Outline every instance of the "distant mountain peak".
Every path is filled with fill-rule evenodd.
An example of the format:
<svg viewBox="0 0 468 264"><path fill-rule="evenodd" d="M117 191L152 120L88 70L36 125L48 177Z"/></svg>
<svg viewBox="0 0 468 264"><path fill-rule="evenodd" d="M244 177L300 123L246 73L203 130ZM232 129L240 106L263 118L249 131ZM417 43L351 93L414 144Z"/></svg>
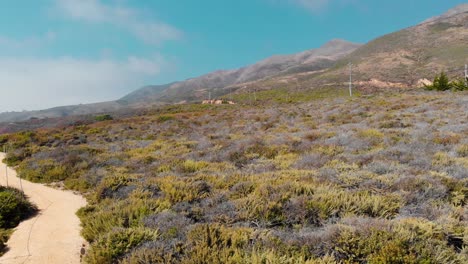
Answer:
<svg viewBox="0 0 468 264"><path fill-rule="evenodd" d="M323 47L335 46L340 45L355 45L357 44L343 39L333 39L329 41L322 46Z"/></svg>
<svg viewBox="0 0 468 264"><path fill-rule="evenodd" d="M432 22L437 20L442 19L448 18L456 15L468 12L468 4L461 4L449 10L443 14L439 16L436 16L424 21L423 23L427 23Z"/></svg>
<svg viewBox="0 0 468 264"><path fill-rule="evenodd" d="M464 3L466 4L461 4L451 9L441 16L447 16L454 15L462 13L468 12L468 3Z"/></svg>

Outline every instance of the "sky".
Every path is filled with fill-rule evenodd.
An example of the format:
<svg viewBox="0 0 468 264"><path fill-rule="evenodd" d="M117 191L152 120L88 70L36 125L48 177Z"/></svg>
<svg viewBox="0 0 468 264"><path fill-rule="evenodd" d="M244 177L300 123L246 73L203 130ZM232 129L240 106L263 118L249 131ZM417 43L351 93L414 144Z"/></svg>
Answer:
<svg viewBox="0 0 468 264"><path fill-rule="evenodd" d="M114 100L145 85L163 84L194 77L216 70L238 68L277 54L291 54L318 47L333 39L337 38L359 43L365 43L379 36L417 24L431 17L438 15L466 1L450 0L225 0L156 0L152 1L130 0L17 0L0 2L0 112L9 111L35 110L57 106Z"/></svg>

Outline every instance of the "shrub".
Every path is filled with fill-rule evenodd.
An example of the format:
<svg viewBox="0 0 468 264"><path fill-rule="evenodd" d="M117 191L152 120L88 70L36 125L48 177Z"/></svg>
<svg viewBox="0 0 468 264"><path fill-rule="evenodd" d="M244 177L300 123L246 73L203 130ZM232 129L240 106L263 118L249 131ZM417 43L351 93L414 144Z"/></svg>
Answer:
<svg viewBox="0 0 468 264"><path fill-rule="evenodd" d="M207 167L208 167L209 164L207 162L201 161L186 160L181 164L181 168L182 172L187 173L193 173L201 170Z"/></svg>
<svg viewBox="0 0 468 264"><path fill-rule="evenodd" d="M425 87L427 90L446 91L451 89L452 87L451 83L450 83L448 78L445 72L441 72L438 76L435 77L432 85L425 85Z"/></svg>
<svg viewBox="0 0 468 264"><path fill-rule="evenodd" d="M195 264L212 263L239 263L238 261L242 260L248 252L245 248L248 246L249 240L252 230L247 228L229 228L218 225L207 225L196 225L190 233L189 231L187 244L189 248L186 256L182 261L182 263L191 263Z"/></svg>
<svg viewBox="0 0 468 264"><path fill-rule="evenodd" d="M184 252L180 252L183 250L183 243L179 243L175 244L169 243L159 240L155 241L147 242L136 248L130 253L119 263L124 264L144 264L148 263L169 264L175 264L180 263L180 255Z"/></svg>
<svg viewBox="0 0 468 264"><path fill-rule="evenodd" d="M104 114L106 115L99 115L94 117L96 118L93 118L97 121L106 121L113 120L113 117L110 115L108 114Z"/></svg>
<svg viewBox="0 0 468 264"><path fill-rule="evenodd" d="M461 136L457 134L451 133L449 134L445 134L443 135L439 134L435 136L433 140L435 142L433 143L444 145L452 145L457 144L460 142L461 138Z"/></svg>
<svg viewBox="0 0 468 264"><path fill-rule="evenodd" d="M468 157L468 144L466 144L459 146L456 150L457 154L461 157Z"/></svg>
<svg viewBox="0 0 468 264"><path fill-rule="evenodd" d="M463 91L468 90L468 82L464 79L457 79L459 80L452 81L451 85L453 89L453 90L458 91Z"/></svg>
<svg viewBox="0 0 468 264"><path fill-rule="evenodd" d="M104 263L115 263L118 258L129 252L143 242L155 240L158 236L157 231L143 228L115 228L114 230L99 237L93 245L92 250L86 255L85 259L87 263L99 264Z"/></svg>
<svg viewBox="0 0 468 264"><path fill-rule="evenodd" d="M18 190L11 188L0 186L0 228L6 229L7 228L13 228L17 226L21 220L23 220L35 213L38 209L27 200L23 193Z"/></svg>
<svg viewBox="0 0 468 264"><path fill-rule="evenodd" d="M4 251L6 248L6 243L8 240L11 234L12 230L10 229L4 229L0 228L0 257L4 252Z"/></svg>
<svg viewBox="0 0 468 264"><path fill-rule="evenodd" d="M21 163L19 170L19 175L23 178L30 181L37 182L51 183L52 182L61 181L67 178L68 175L66 167L52 159L45 159L43 160L35 161L32 163L29 162L25 163Z"/></svg>
<svg viewBox="0 0 468 264"><path fill-rule="evenodd" d="M168 115L162 115L158 117L157 120L158 122L163 123L167 121L173 120L175 119L174 116Z"/></svg>
<svg viewBox="0 0 468 264"><path fill-rule="evenodd" d="M5 248L5 244L7 241L11 233L11 229L17 226L22 220L26 219L31 216L37 212L37 207L29 202L26 198L23 193L18 190L11 188L0 186L0 256Z"/></svg>
<svg viewBox="0 0 468 264"><path fill-rule="evenodd" d="M388 195L384 196L371 194L368 191L352 192L323 187L316 190L313 196L309 200L306 208L318 217L322 223L332 217L342 217L346 215L362 215L371 217L388 218L393 218L398 212L402 204L400 198L394 195Z"/></svg>
<svg viewBox="0 0 468 264"><path fill-rule="evenodd" d="M163 201L154 199L134 198L130 198L125 200L114 202L108 199L101 201L99 205L89 205L80 209L77 213L82 223L82 229L81 234L87 241L92 242L98 239L100 235L105 234L111 231L115 228L124 228L137 227L141 225L141 221L147 216L164 210L168 209L169 205Z"/></svg>
<svg viewBox="0 0 468 264"><path fill-rule="evenodd" d="M361 138L369 140L372 145L377 145L383 141L384 135L383 133L375 129L364 129L366 130L361 130L358 132L358 136Z"/></svg>

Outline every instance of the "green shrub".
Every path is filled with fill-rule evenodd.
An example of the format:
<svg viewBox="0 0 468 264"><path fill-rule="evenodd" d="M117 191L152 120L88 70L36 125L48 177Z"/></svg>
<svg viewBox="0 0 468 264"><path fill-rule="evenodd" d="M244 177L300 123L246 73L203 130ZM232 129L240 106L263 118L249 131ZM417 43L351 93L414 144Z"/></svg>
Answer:
<svg viewBox="0 0 468 264"><path fill-rule="evenodd" d="M334 250L339 258L344 263L418 263L416 260L416 256L409 248L406 241L400 238L392 232L381 230L371 228L370 230L364 230L356 231L347 229L343 230L336 242Z"/></svg>
<svg viewBox="0 0 468 264"><path fill-rule="evenodd" d="M12 232L12 230L10 229L4 229L0 228L0 256L1 256L6 248L6 243L8 240Z"/></svg>
<svg viewBox="0 0 468 264"><path fill-rule="evenodd" d="M458 79L451 82L451 83L453 90L458 91L463 91L468 90L468 82L466 80L462 79Z"/></svg>
<svg viewBox="0 0 468 264"><path fill-rule="evenodd" d="M109 199L101 201L99 205L89 205L80 209L77 213L82 223L82 229L81 234L87 241L92 242L98 239L100 235L105 234L111 231L115 228L127 228L140 226L142 219L146 216L169 208L168 204L161 200L138 198L132 198L116 202Z"/></svg>
<svg viewBox="0 0 468 264"><path fill-rule="evenodd" d="M18 190L12 188L4 187L0 186L0 228L12 228L17 226L21 220L25 219L33 214L37 211L37 208L29 202L27 200L23 193Z"/></svg>
<svg viewBox="0 0 468 264"><path fill-rule="evenodd" d="M94 117L96 118L93 118L97 121L106 121L113 120L113 117L110 115L108 114L104 114L106 115L99 115Z"/></svg>
<svg viewBox="0 0 468 264"><path fill-rule="evenodd" d="M52 159L45 159L31 162L21 163L19 169L19 173L20 177L30 181L37 182L49 183L54 182L65 180L69 175L66 167Z"/></svg>
<svg viewBox="0 0 468 264"><path fill-rule="evenodd" d="M247 228L229 228L219 225L197 225L188 235L188 251L185 258L182 261L182 263L191 263L195 264L212 263L247 263L242 261L248 253L247 248L249 240L252 230Z"/></svg>
<svg viewBox="0 0 468 264"><path fill-rule="evenodd" d="M174 116L168 115L162 115L158 117L157 120L158 122L163 123L167 121L173 120L175 119Z"/></svg>
<svg viewBox="0 0 468 264"><path fill-rule="evenodd" d="M26 198L23 193L16 189L0 186L0 255L5 248L5 244L9 237L11 233L11 229L17 226L21 221L26 219L32 215L37 212L37 207L29 202Z"/></svg>
<svg viewBox="0 0 468 264"><path fill-rule="evenodd" d="M461 157L468 157L468 144L464 144L460 146L456 149L457 154Z"/></svg>
<svg viewBox="0 0 468 264"><path fill-rule="evenodd" d="M143 228L116 228L109 232L99 237L93 245L92 250L86 255L85 260L88 263L96 264L109 263L115 263L118 258L129 252L143 242L155 240L158 236L157 231Z"/></svg>
<svg viewBox="0 0 468 264"><path fill-rule="evenodd" d="M398 213L402 203L401 199L397 196L393 195L374 195L367 191L353 192L328 188L320 188L316 190L314 194L308 202L308 209L319 218L322 222L327 220L332 217L342 217L346 215L360 215L372 217L387 218L392 218Z"/></svg>
<svg viewBox="0 0 468 264"><path fill-rule="evenodd" d="M193 173L201 170L207 167L208 167L209 164L206 162L200 161L186 160L181 164L181 168L182 172L187 173Z"/></svg>
<svg viewBox="0 0 468 264"><path fill-rule="evenodd" d="M425 87L427 90L446 91L451 89L452 87L451 83L450 83L448 78L445 72L441 72L438 76L435 77L432 85L425 85Z"/></svg>

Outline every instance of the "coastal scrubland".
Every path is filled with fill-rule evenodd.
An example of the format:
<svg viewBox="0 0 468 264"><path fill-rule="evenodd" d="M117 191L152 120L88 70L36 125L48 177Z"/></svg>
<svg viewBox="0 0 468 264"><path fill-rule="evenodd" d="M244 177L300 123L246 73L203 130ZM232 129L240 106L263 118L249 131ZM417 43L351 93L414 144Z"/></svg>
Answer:
<svg viewBox="0 0 468 264"><path fill-rule="evenodd" d="M90 204L77 212L82 222L82 235L92 246L84 258L87 263L372 263L468 263L468 94L464 92L441 92L417 90L378 91L374 93L358 92L352 97L329 89L287 94L280 90L237 96L238 105L176 105L156 108L143 114L122 118L98 118L90 124L36 130L0 136L0 145L10 145L7 162L16 167L21 177L30 181L50 183L60 182L63 187L83 193Z"/></svg>

